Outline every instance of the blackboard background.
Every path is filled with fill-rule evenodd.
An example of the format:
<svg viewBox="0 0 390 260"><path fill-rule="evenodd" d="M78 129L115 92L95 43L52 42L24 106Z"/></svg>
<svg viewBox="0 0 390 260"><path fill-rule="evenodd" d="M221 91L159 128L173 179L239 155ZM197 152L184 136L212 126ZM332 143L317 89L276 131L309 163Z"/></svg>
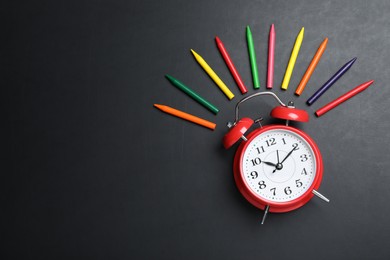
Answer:
<svg viewBox="0 0 390 260"><path fill-rule="evenodd" d="M375 259L388 259L390 255L390 203L389 117L390 1L189 1L167 0L161 1L11 1L1 3L2 30L0 59L1 69L2 106L5 113L2 179L2 259ZM265 87L268 31L271 23L275 23L276 33L275 92L284 101L293 100L296 106L307 110L311 116L310 123L294 125L310 134L322 151L325 167L324 176L320 191L332 200L329 204L315 198L302 208L290 213L269 215L264 226L259 225L262 212L247 203L236 189L232 175L232 161L235 149L223 150L221 140L227 129L224 124L233 119L235 102L242 98L216 47L214 38L217 34L224 43L249 89L253 92L245 35L245 25L251 26L257 52L262 91ZM153 108L154 103L166 104L192 113L217 123L217 130L211 131L169 116ZM320 118L313 116L315 110L355 86L372 78L376 82L368 90ZM215 116L172 86L164 77L166 72L178 78L218 106L221 111ZM229 102L190 55L191 47L204 57L237 96ZM304 105L307 98L345 63L354 57L359 57L351 70L311 107ZM317 48L325 37L329 37L328 47L302 96L297 98L293 93ZM304 39L288 90L283 92L280 87L295 38L302 26L306 28ZM269 122L269 110L277 104L268 98L249 101L242 109L243 115L254 117L261 115Z"/></svg>

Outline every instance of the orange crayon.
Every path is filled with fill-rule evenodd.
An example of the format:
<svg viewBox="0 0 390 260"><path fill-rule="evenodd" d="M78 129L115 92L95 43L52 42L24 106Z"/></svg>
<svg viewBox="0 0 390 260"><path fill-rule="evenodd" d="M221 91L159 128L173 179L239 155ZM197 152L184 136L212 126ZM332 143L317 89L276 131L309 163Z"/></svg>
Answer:
<svg viewBox="0 0 390 260"><path fill-rule="evenodd" d="M325 38L324 40L319 47L312 60L306 71L299 84L295 92L295 94L299 96L303 91L306 86L320 59L326 48L328 42L328 38Z"/></svg>
<svg viewBox="0 0 390 260"><path fill-rule="evenodd" d="M183 119L194 123L210 129L213 130L216 128L216 124L211 122L195 116L176 109L172 108L168 106L158 104L154 104L154 106L164 112Z"/></svg>

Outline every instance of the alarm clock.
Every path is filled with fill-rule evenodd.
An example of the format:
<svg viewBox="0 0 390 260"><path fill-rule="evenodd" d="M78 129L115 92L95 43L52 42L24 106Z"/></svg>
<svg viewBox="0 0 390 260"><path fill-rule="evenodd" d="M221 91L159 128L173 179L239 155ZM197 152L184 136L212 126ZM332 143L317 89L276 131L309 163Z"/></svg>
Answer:
<svg viewBox="0 0 390 260"><path fill-rule="evenodd" d="M318 191L323 175L323 162L319 148L310 136L301 130L288 125L290 121L309 122L309 116L306 111L295 108L291 101L287 106L272 92L257 92L244 98L237 103L235 110L235 121L227 124L230 130L223 138L223 146L228 149L241 139L243 139L236 152L233 165L234 179L237 186L242 195L254 206L265 211L260 224L264 224L268 212L277 213L288 212L299 208L304 205L315 195L327 202L330 201ZM286 120L284 124L261 125L262 117L255 120L245 117L239 119L239 106L246 101L257 96L272 96L279 104L270 113L271 117ZM256 123L260 124L258 128L247 134L248 130Z"/></svg>

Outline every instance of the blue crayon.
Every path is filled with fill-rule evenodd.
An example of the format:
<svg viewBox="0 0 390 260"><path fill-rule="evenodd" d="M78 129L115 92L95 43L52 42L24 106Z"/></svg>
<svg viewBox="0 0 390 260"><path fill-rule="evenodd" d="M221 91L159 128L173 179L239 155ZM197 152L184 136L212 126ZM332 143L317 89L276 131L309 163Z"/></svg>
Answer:
<svg viewBox="0 0 390 260"><path fill-rule="evenodd" d="M356 61L357 57L354 58L348 62L338 70L336 74L335 74L319 89L307 100L307 104L310 106L311 105L317 100L318 100L320 96L326 92L343 74L351 68L355 61Z"/></svg>

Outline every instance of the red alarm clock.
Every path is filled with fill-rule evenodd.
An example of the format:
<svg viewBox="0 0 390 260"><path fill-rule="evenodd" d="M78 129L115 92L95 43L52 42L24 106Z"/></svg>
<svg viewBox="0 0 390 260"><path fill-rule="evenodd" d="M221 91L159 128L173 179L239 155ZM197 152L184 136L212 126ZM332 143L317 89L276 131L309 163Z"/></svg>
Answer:
<svg viewBox="0 0 390 260"><path fill-rule="evenodd" d="M244 140L239 146L235 155L233 167L235 182L240 192L252 205L265 211L261 223L263 224L268 212L280 213L294 210L304 205L315 195L327 202L330 201L317 191L320 186L323 174L323 162L319 148L310 136L301 130L288 125L290 120L304 122L309 121L308 113L304 110L296 109L291 101L287 106L273 92L259 92L243 99L237 103L235 110L235 123L228 123L229 131L223 138L223 145L227 150L240 139ZM274 124L265 126L261 126L261 119L253 120L249 118L239 118L239 105L251 98L262 95L273 96L280 105L274 108L270 115L275 118L287 120L285 125ZM255 123L259 123L260 127L245 135L249 129Z"/></svg>

